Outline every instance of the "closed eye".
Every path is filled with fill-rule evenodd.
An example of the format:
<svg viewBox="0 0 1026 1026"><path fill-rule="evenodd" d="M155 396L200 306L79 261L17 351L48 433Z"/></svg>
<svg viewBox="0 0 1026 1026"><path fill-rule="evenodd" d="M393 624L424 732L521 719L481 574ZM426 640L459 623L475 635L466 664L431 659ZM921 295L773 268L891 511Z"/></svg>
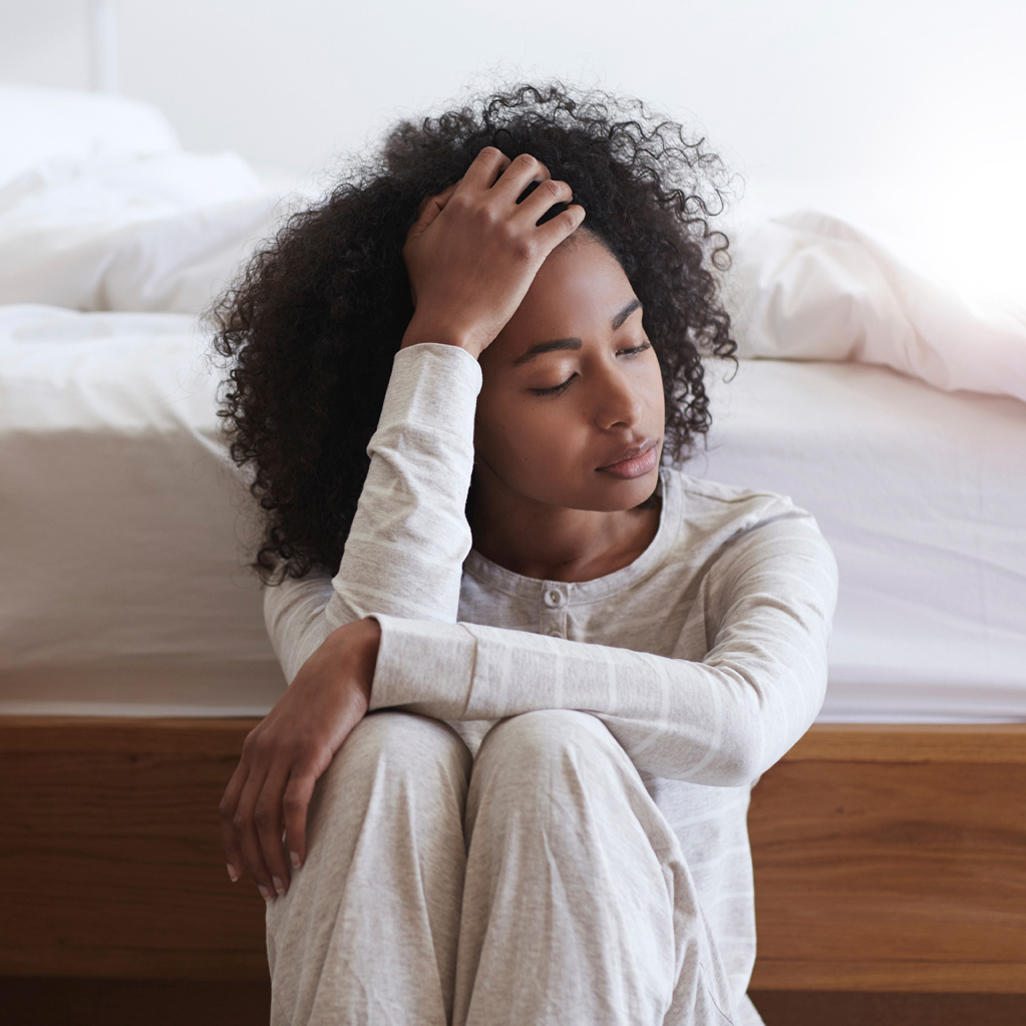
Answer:
<svg viewBox="0 0 1026 1026"><path fill-rule="evenodd" d="M534 394L551 396L560 394L566 390L576 375L576 372L559 385L549 388L531 388L527 390ZM648 349L652 348L650 343L647 339L644 343L631 349L621 350L619 354L630 357L635 356Z"/></svg>

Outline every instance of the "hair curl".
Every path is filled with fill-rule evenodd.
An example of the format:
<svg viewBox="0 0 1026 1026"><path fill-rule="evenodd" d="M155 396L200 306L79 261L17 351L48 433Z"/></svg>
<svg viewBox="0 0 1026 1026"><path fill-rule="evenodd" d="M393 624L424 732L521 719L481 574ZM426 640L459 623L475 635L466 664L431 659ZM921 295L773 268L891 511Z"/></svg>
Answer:
<svg viewBox="0 0 1026 1026"><path fill-rule="evenodd" d="M266 513L264 538L251 568L268 584L280 557L284 576L303 577L313 569L336 573L369 465L366 449L377 424L394 357L414 309L401 249L423 199L459 180L484 145L495 145L511 158L526 151L544 162L554 178L568 181L587 214L583 227L617 258L643 306L643 320L662 369L667 417L663 460L684 462L711 425L699 350L734 360L737 347L713 271L729 268L727 235L710 229L707 218L724 210L725 170L718 156L685 139L682 126L670 120L655 121L640 100L618 100L597 89L580 94L555 79L543 86L517 85L419 123L403 119L389 132L379 153L350 165L350 171L320 203L289 216L271 243L253 256L230 287L205 311L204 320L214 328L213 348L230 366L217 409L234 463L255 465L250 491ZM542 220L557 216L567 204L556 204Z"/></svg>

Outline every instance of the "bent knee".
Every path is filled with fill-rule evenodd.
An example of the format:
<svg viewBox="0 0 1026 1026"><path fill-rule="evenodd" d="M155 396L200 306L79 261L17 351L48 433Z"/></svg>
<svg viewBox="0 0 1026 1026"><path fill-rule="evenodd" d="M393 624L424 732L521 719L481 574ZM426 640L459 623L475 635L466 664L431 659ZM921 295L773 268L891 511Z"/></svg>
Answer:
<svg viewBox="0 0 1026 1026"><path fill-rule="evenodd" d="M381 769L382 765L416 777L438 768L440 763L449 765L454 769L469 769L471 758L469 751L459 735L446 723L427 716L399 710L383 709L368 713L350 733L337 753L333 762L342 764L341 768L356 766Z"/></svg>
<svg viewBox="0 0 1026 1026"><path fill-rule="evenodd" d="M592 714L577 710L565 709L546 709L531 711L505 719L494 725L482 743L478 758L487 750L490 758L519 765L542 762L555 758L561 758L568 752L586 756L591 752L606 753L619 746L604 724Z"/></svg>

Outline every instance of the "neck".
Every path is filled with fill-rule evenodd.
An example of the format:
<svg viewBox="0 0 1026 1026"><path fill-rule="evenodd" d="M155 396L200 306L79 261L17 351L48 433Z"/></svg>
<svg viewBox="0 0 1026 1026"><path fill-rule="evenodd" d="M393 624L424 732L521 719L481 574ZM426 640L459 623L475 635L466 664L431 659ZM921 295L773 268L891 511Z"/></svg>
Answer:
<svg viewBox="0 0 1026 1026"><path fill-rule="evenodd" d="M518 506L474 493L470 514L475 549L487 559L523 576L554 581L586 581L611 573L634 561L650 544L658 528L660 503L657 497L641 506L626 510L606 511L581 510L537 504Z"/></svg>

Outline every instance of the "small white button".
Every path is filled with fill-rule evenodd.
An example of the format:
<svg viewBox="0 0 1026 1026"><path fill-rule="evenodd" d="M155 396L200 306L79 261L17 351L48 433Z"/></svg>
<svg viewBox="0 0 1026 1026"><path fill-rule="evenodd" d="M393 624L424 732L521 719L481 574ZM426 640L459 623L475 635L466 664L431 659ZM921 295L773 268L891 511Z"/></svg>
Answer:
<svg viewBox="0 0 1026 1026"><path fill-rule="evenodd" d="M562 593L556 589L548 589L544 595L544 601L547 606L552 607L558 607L564 604L564 597Z"/></svg>

